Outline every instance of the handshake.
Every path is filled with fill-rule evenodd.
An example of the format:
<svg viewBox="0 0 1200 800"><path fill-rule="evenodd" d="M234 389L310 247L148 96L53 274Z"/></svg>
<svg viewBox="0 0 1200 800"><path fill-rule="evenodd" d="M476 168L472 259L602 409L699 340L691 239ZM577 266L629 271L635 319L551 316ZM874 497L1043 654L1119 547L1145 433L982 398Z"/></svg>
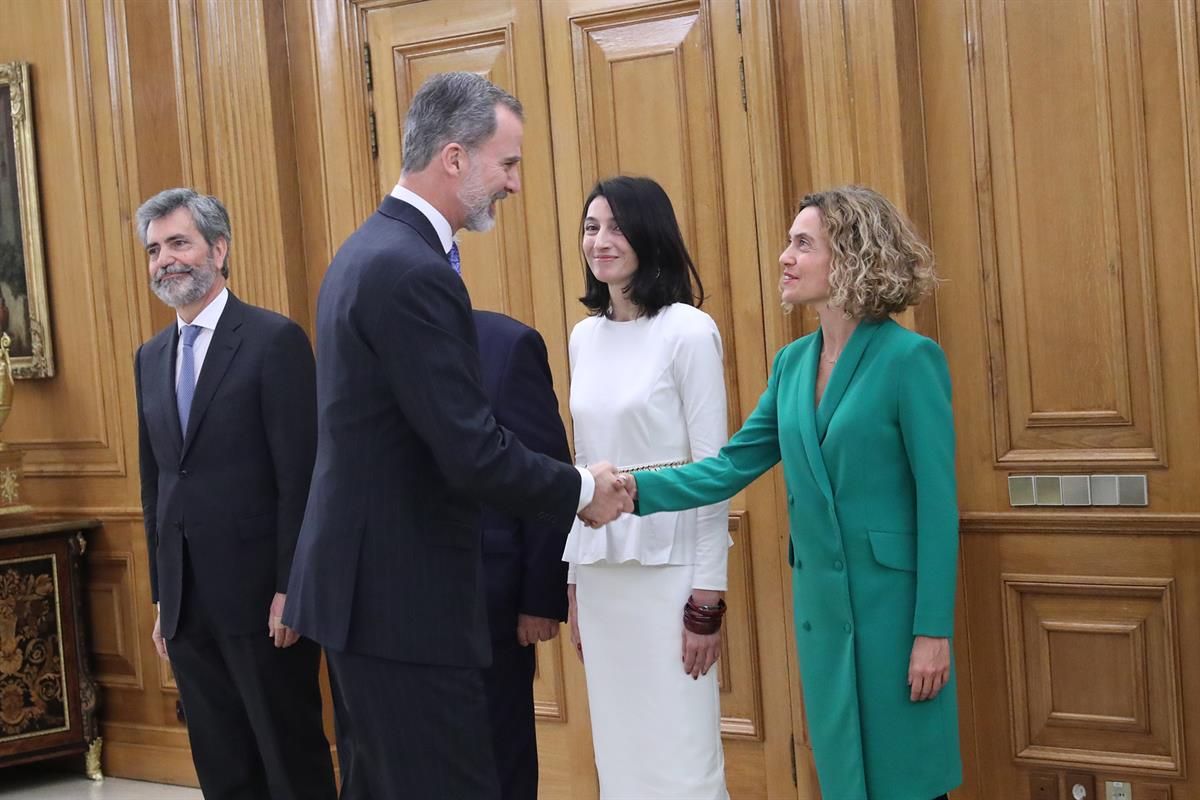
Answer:
<svg viewBox="0 0 1200 800"><path fill-rule="evenodd" d="M636 480L632 473L620 473L608 461L587 467L595 479L595 491L591 502L577 514L587 527L595 528L613 521L623 513L633 512L637 493Z"/></svg>

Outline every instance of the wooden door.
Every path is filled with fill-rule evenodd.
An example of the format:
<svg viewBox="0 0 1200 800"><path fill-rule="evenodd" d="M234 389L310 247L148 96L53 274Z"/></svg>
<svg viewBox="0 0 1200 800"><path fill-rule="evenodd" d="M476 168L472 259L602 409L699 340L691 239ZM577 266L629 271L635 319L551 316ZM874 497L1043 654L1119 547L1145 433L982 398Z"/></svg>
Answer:
<svg viewBox="0 0 1200 800"><path fill-rule="evenodd" d="M1200 694L1194 677L1200 669L1200 636L1191 620L1200 602L1200 412L1197 360L1200 270L1200 77L1195 0L1058 0L1052 3L920 0L916 5L925 118L932 241L946 281L938 297L938 333L953 373L959 449L963 598L958 647L967 782L956 798L1069 797L1077 783L1092 797L1105 797L1105 781L1133 782L1133 798L1200 799ZM1039 498L1065 500L1087 475L1147 476L1147 506L1013 505L1009 477L1039 476Z"/></svg>
<svg viewBox="0 0 1200 800"><path fill-rule="evenodd" d="M400 121L415 89L431 73L459 69L480 72L519 97L527 109L521 194L501 204L497 228L487 235L462 235L463 273L476 306L503 311L537 327L547 340L564 419L568 389L566 343L569 327L584 316L578 223L583 197L597 177L623 172L653 176L668 189L709 295L704 307L719 324L725 345L731 431L749 414L766 382L766 350L747 128L739 81L740 44L734 4L695 0L652 2L499 0L487 3L431 1L411 4L366 4L362 29L370 45L371 103L376 120L378 190L389 192L400 172ZM733 797L797 797L792 754L792 696L789 677L791 641L786 612L784 515L773 482L764 480L735 499L731 514L730 605L720 675L727 776ZM597 792L583 669L560 639L539 646L536 698L543 798L594 798Z"/></svg>

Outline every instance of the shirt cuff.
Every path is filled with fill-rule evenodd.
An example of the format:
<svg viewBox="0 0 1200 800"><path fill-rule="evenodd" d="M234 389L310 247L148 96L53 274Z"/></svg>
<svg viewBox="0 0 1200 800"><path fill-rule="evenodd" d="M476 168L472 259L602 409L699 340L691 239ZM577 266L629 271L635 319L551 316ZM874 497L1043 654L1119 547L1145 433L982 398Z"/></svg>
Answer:
<svg viewBox="0 0 1200 800"><path fill-rule="evenodd" d="M595 479L588 469L576 466L581 476L580 496L577 508L577 514L581 511L592 501L595 491Z"/></svg>

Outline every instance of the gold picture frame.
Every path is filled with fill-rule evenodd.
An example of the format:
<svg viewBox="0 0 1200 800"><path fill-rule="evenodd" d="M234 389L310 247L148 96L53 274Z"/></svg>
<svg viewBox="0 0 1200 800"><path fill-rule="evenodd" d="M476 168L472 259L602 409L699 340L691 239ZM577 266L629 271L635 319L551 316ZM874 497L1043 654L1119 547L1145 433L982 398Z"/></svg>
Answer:
<svg viewBox="0 0 1200 800"><path fill-rule="evenodd" d="M0 63L0 332L7 332L14 343L10 348L13 377L18 378L46 378L54 375L54 367L37 176L29 64L22 62Z"/></svg>

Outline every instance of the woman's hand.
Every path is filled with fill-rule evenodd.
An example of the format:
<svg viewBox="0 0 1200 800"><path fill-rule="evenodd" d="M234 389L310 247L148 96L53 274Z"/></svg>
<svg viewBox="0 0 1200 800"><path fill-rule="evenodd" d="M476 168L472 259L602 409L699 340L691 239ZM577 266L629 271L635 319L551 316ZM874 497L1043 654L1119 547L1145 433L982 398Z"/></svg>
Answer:
<svg viewBox="0 0 1200 800"><path fill-rule="evenodd" d="M568 608L568 620L570 635L570 639L575 648L581 663L583 662L583 650L578 626L576 596L576 584L567 584Z"/></svg>
<svg viewBox="0 0 1200 800"><path fill-rule="evenodd" d="M920 636L915 636L911 654L908 675L908 684L911 688L910 700L914 702L929 700L935 698L948 681L950 672L950 648L949 639Z"/></svg>
<svg viewBox="0 0 1200 800"><path fill-rule="evenodd" d="M618 474L618 479L622 482L632 501L636 502L637 498L637 489L636 478L635 473L627 472Z"/></svg>
<svg viewBox="0 0 1200 800"><path fill-rule="evenodd" d="M720 656L721 636L720 631L706 635L693 633L684 628L683 633L683 653L682 657L685 674L690 675L694 680L707 673ZM721 592L712 590L693 589L692 596L696 603L702 605L717 605L721 599Z"/></svg>

